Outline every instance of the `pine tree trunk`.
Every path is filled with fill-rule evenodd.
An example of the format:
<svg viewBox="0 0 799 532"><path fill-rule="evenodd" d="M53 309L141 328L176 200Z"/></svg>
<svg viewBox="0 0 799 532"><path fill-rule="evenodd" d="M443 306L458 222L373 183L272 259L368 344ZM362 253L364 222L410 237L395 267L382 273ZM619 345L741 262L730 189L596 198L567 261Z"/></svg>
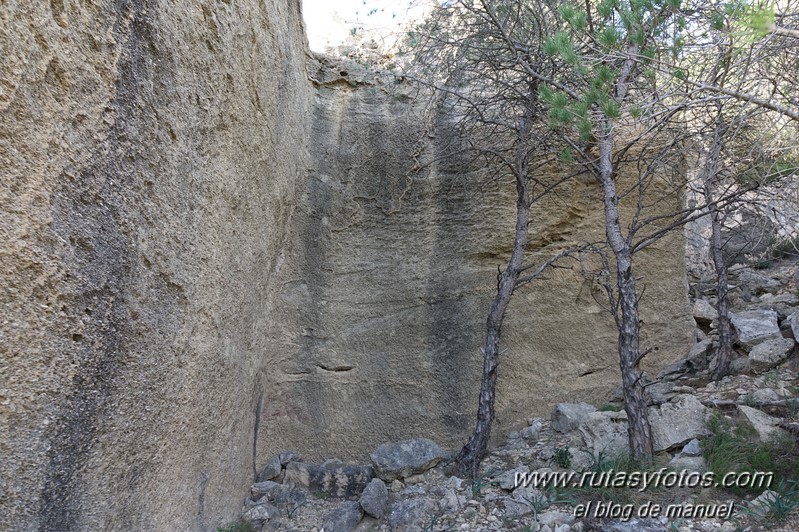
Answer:
<svg viewBox="0 0 799 532"><path fill-rule="evenodd" d="M470 438L456 457L456 474L462 477L476 478L480 462L486 454L495 412L497 369L499 362L499 345L502 324L522 266L528 240L529 204L527 165L527 156L524 150L525 124L523 120L520 124L519 136L521 140L516 162L517 216L513 250L505 271L500 278L497 293L491 305L487 319L485 344L483 348L484 362L479 399L477 421L475 428Z"/></svg>
<svg viewBox="0 0 799 532"><path fill-rule="evenodd" d="M717 351L716 364L712 373L712 379L718 381L729 373L733 356L732 343L732 333L729 315L728 290L728 278L727 265L723 256L722 249L721 226L721 214L717 209L713 209L712 217L711 251L717 279L717 301L719 344Z"/></svg>
<svg viewBox="0 0 799 532"><path fill-rule="evenodd" d="M600 120L601 136L599 140L600 160L600 180L603 190L606 236L616 260L617 283L620 314L617 318L619 333L618 349L625 409L628 417L628 433L631 452L634 457L648 460L652 458L653 450L651 428L648 418L647 404L640 367L639 322L638 303L632 261L632 252L630 244L623 236L618 207L618 201L612 157L613 138L612 125L608 119Z"/></svg>
<svg viewBox="0 0 799 532"><path fill-rule="evenodd" d="M711 223L711 238L710 245L712 258L716 275L719 342L716 359L716 364L711 374L712 379L717 381L724 377L729 372L733 356L731 323L729 318L728 277L727 265L723 255L722 228L723 214L716 205L712 205L710 209ZM719 170L721 153L724 139L725 123L720 104L717 104L718 113L714 132L712 145L706 161L703 179L703 188L706 203L712 204L717 186L716 182Z"/></svg>

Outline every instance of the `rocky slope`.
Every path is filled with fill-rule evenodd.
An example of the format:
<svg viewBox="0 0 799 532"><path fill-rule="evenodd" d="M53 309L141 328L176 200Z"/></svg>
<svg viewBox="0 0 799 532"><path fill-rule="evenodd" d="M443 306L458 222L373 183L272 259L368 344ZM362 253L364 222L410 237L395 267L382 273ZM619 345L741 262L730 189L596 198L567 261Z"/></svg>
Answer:
<svg viewBox="0 0 799 532"><path fill-rule="evenodd" d="M0 287L3 307L0 334L0 530L209 529L239 514L242 494L272 454L291 447L311 460L331 455L359 461L385 441L426 436L452 447L468 433L473 415L483 322L498 268L509 251L513 216L512 187L486 179L485 170L456 160L444 160L427 173L414 172L419 159L439 155L448 117L416 96L416 89L385 75L315 57L307 67L299 1L133 0L85 2L57 1L6 5L0 11L0 230ZM555 401L585 399L610 391L616 378L615 328L596 300L596 266L584 260L517 295L505 325L496 435L532 414L544 415ZM650 248L640 262L647 289L643 315L651 374L682 354L692 340L681 237L675 234ZM597 185L576 179L535 210L533 256L543 259L555 250L603 235Z"/></svg>
<svg viewBox="0 0 799 532"><path fill-rule="evenodd" d="M684 358L667 368L648 387L656 459L654 465L637 464L623 457L628 452L626 415L612 397L597 398L598 406L585 403L558 403L548 419L531 419L484 459L480 476L471 483L451 475L451 456L430 440L415 440L383 445L374 451L368 465L347 465L333 458L317 466L303 461L297 454L284 452L273 459L253 485L242 511L241 526L267 531L312 530L337 531L497 531L508 530L554 532L594 530L621 532L773 530L791 531L799 525L799 495L789 482L781 484L777 479L737 491L717 486L727 473L753 471L747 457L758 454L761 461L754 471L787 473L786 479L795 477L799 461L799 379L794 328L799 316L795 261L782 261L765 271L740 268L733 274L736 334L736 372L718 382L708 382L716 326L701 295L694 309L698 341ZM584 486L538 486L518 481L533 473L559 472L590 476ZM651 475L648 485L605 484L601 480L637 472ZM709 472L716 474L707 485L652 480L668 476L698 479ZM788 349L766 360L757 346L783 340ZM654 503L660 506L663 515L646 515ZM730 454L731 442L739 441L738 454ZM710 292L699 284L693 286L698 294ZM725 435L726 447L719 446L720 435ZM686 514L701 511L706 515Z"/></svg>

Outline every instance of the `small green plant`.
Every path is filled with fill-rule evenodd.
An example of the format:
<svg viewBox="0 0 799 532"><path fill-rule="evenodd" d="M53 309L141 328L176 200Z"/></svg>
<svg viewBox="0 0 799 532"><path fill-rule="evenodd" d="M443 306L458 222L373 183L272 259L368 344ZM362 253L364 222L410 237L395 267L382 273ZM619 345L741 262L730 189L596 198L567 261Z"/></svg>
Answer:
<svg viewBox="0 0 799 532"><path fill-rule="evenodd" d="M796 398L791 398L786 401L786 411L787 417L792 418L796 418L797 414L799 411L799 403Z"/></svg>
<svg viewBox="0 0 799 532"><path fill-rule="evenodd" d="M603 412L618 412L624 409L622 405L609 403L605 403L598 407L598 411Z"/></svg>
<svg viewBox="0 0 799 532"><path fill-rule="evenodd" d="M755 407L757 406L757 402L752 394L748 394L744 396L743 401L744 405L751 407Z"/></svg>
<svg viewBox="0 0 799 532"><path fill-rule="evenodd" d="M571 466L572 457L570 451L568 447L563 446L555 449L554 454L554 461L556 465L562 468L567 469Z"/></svg>
<svg viewBox="0 0 799 532"><path fill-rule="evenodd" d="M424 529L421 530L424 532L433 532L434 530L438 530L437 526L439 521L443 514L433 515L430 521ZM453 530L454 527L450 527L445 530Z"/></svg>
<svg viewBox="0 0 799 532"><path fill-rule="evenodd" d="M550 506L550 502L547 497L547 496L540 492L534 491L531 496L527 497L523 497L523 500L529 505L533 512L533 521L537 522L538 514Z"/></svg>
<svg viewBox="0 0 799 532"><path fill-rule="evenodd" d="M678 519L673 521L672 521L669 526L669 532L679 532L684 524L684 519Z"/></svg>
<svg viewBox="0 0 799 532"><path fill-rule="evenodd" d="M780 372L776 369L772 369L767 372L763 375L764 384L768 385L772 385L778 383L780 379Z"/></svg>
<svg viewBox="0 0 799 532"><path fill-rule="evenodd" d="M774 481L778 482L782 481L787 482L799 478L799 449L791 437L778 437L766 442L761 442L753 428L743 423L734 424L723 419L717 413L710 417L708 425L711 434L703 443L704 453L709 471L713 472L718 479L729 473L757 472L772 473ZM750 486L729 486L724 488L737 495L748 493L761 493L766 486L752 485Z"/></svg>
<svg viewBox="0 0 799 532"><path fill-rule="evenodd" d="M591 456L591 463L589 467L589 471L599 472L608 471L614 468L613 460L607 455L604 452L600 451L596 454Z"/></svg>
<svg viewBox="0 0 799 532"><path fill-rule="evenodd" d="M543 511L553 505L560 504L574 504L574 499L568 498L560 497L557 490L551 490L547 489L545 493L535 490L528 496L522 496L523 501L529 505L533 513L533 522L537 522L538 515Z"/></svg>
<svg viewBox="0 0 799 532"><path fill-rule="evenodd" d="M786 482L781 480L773 491L768 492L760 499L758 504L751 504L747 507L741 509L742 513L756 518L760 520L780 521L786 519L793 510L799 507L799 494L795 481L790 481Z"/></svg>
<svg viewBox="0 0 799 532"><path fill-rule="evenodd" d="M770 249L770 256L777 259L795 257L799 256L799 238L792 239L781 239L774 242Z"/></svg>
<svg viewBox="0 0 799 532"><path fill-rule="evenodd" d="M482 490L486 483L484 477L474 478L471 485L472 496L477 497L481 496Z"/></svg>
<svg viewBox="0 0 799 532"><path fill-rule="evenodd" d="M249 522L241 521L237 521L217 528L217 532L254 532L253 526Z"/></svg>
<svg viewBox="0 0 799 532"><path fill-rule="evenodd" d="M758 270L763 270L767 269L771 267L771 261L767 259L761 258L759 259L758 259L752 264L752 268Z"/></svg>

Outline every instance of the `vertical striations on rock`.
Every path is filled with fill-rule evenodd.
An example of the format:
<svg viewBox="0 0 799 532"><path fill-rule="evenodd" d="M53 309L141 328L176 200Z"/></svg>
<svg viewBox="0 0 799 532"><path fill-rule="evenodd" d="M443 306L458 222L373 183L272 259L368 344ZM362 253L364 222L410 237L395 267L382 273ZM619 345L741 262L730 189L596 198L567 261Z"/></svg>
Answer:
<svg viewBox="0 0 799 532"><path fill-rule="evenodd" d="M271 336L278 350L269 371L268 423L263 425L264 456L290 447L315 460L331 455L359 461L381 443L424 436L451 448L461 444L473 426L482 361L480 352L488 307L496 285L497 268L511 251L515 218L513 182L492 180L470 157L442 157L452 139L452 116L409 84L345 60L316 57L307 68L316 87L312 140L312 161L293 221L294 229L284 265L274 279L282 286ZM618 334L609 313L600 306L605 299L587 259L516 292L503 328L503 355L499 373L498 436L506 424L548 412L556 401L596 400L619 383L619 365L616 344ZM653 348L644 365L656 370L690 349L692 325L687 301L682 236L675 234L656 243L639 256L646 286L643 308L645 346ZM566 246L604 238L600 190L593 180L574 180L534 209L530 257L541 262ZM438 161L418 172L424 161Z"/></svg>
<svg viewBox="0 0 799 532"><path fill-rule="evenodd" d="M500 265L510 251L514 216L513 189L467 160L443 157L452 117L391 77L318 58L307 59L299 1L126 0L12 2L0 11L0 303L0 530L209 530L238 516L243 494L270 457L289 447L313 460L330 456L361 460L383 442L425 437L451 448L463 442L473 423L485 317ZM595 399L618 381L613 321L595 300L596 275L587 260L517 293L504 326L497 436L508 423L548 411L554 402ZM689 347L692 329L685 291L682 240L678 234L658 242L641 255L647 287L643 316L651 368L677 358ZM531 256L543 259L564 246L602 237L597 185L576 179L535 210Z"/></svg>
<svg viewBox="0 0 799 532"><path fill-rule="evenodd" d="M3 311L0 332L0 530L207 529L239 513L240 496L252 480L252 452L271 306L271 279L287 234L297 186L306 166L311 94L304 63L306 51L299 2L122 0L118 1L11 3L0 11L0 161L3 176L0 191L0 269Z"/></svg>

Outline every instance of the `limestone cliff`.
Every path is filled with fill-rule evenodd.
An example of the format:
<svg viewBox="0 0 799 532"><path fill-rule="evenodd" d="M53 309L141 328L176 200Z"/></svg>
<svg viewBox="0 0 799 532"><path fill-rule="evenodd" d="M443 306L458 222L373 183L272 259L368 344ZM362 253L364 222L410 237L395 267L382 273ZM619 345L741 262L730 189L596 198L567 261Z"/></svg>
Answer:
<svg viewBox="0 0 799 532"><path fill-rule="evenodd" d="M308 66L317 87L312 134L312 161L293 222L294 231L286 249L285 262L272 279L282 287L271 335L279 350L267 372L267 403L260 441L266 455L287 446L314 460L329 457L362 460L380 442L426 436L452 448L463 443L473 426L482 361L481 350L488 307L496 287L497 266L504 266L511 249L515 219L514 187L511 181L492 182L483 169L446 157L425 172L414 172L422 160L439 160L447 118L408 84L365 70L356 64L322 58ZM514 297L503 331L503 354L500 368L497 435L532 415L546 415L555 401L602 400L619 381L617 334L610 315L594 299L604 300L585 263L573 263L571 269L551 272L548 280L520 289ZM646 362L652 370L684 354L692 342L681 235L675 234L658 242L638 258L646 293L642 302L644 347L653 349ZM532 255L542 261L566 246L605 238L600 187L592 179L574 179L534 209L531 242ZM678 198L666 208L678 208Z"/></svg>
<svg viewBox="0 0 799 532"><path fill-rule="evenodd" d="M304 64L306 47L298 1L131 0L11 2L0 8L0 285L3 306L0 337L0 530L205 530L235 516L252 477L255 418L263 395L258 371L268 350L265 333L271 319L269 281L287 231L297 183L305 171L311 95Z"/></svg>
<svg viewBox="0 0 799 532"><path fill-rule="evenodd" d="M311 459L333 456L362 461L380 443L419 435L456 447L471 430L481 361L479 347L498 268L511 248L513 218L512 186L486 180L485 171L446 159L425 172L415 173L417 163L440 152L442 115L406 86L394 91L390 78L313 58L308 69L298 1L54 0L6 3L0 13L0 230L0 286L3 308L0 336L0 530L207 530L236 517L254 473L274 452L290 447ZM516 294L504 329L497 434L532 414L545 414L556 400L597 399L617 382L616 333L609 315L594 302L592 282L578 264ZM654 367L685 354L691 335L681 239L676 235L653 246L643 258L645 341ZM543 258L563 245L599 238L603 231L598 187L577 179L535 211L533 254Z"/></svg>

